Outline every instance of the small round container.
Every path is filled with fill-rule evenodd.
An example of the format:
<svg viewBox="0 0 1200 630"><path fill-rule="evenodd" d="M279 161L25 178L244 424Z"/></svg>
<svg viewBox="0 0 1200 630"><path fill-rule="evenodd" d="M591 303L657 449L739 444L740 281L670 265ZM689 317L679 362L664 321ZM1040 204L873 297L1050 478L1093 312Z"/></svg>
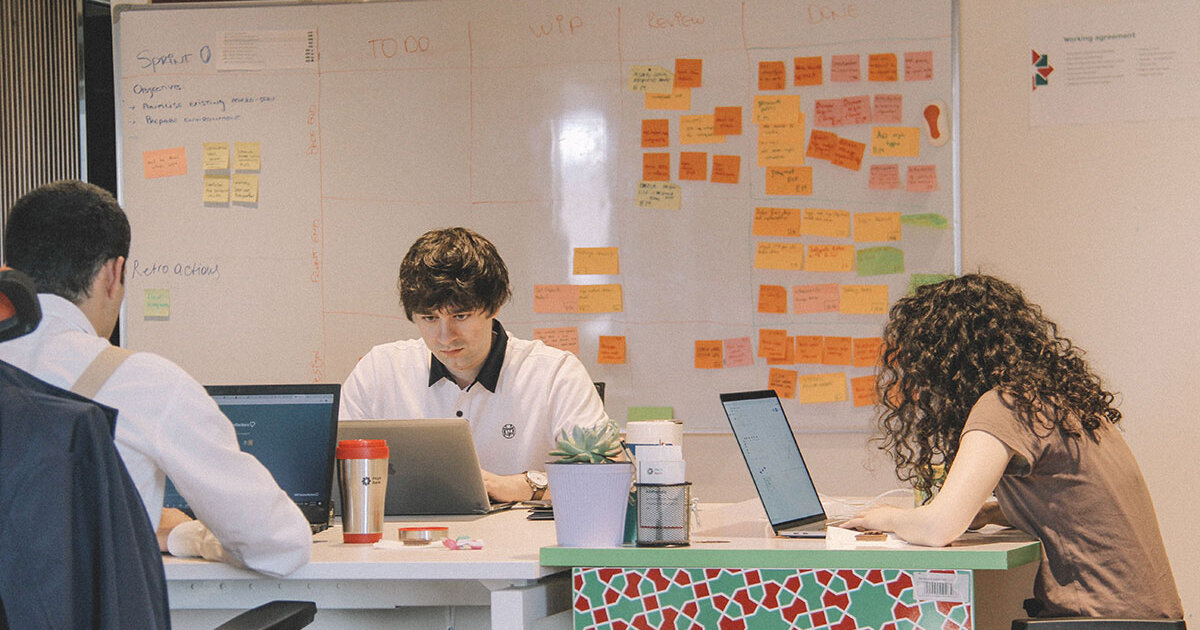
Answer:
<svg viewBox="0 0 1200 630"><path fill-rule="evenodd" d="M405 545L426 545L435 540L439 540L448 536L448 527L442 526L416 526L414 527L400 527L398 534L399 540Z"/></svg>

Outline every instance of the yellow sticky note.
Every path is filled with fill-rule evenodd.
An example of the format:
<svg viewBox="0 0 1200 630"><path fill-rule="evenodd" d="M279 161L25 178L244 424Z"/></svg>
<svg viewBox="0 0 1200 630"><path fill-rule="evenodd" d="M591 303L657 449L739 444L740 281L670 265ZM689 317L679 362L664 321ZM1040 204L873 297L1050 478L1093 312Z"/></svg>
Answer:
<svg viewBox="0 0 1200 630"><path fill-rule="evenodd" d="M621 284L604 284L600 285L583 285L579 287L579 313L595 313L618 312L623 311L622 288Z"/></svg>
<svg viewBox="0 0 1200 630"><path fill-rule="evenodd" d="M798 121L783 123L768 123L758 125L758 137L760 141L767 140L781 140L799 142L804 142L806 134L806 126L805 117L802 113Z"/></svg>
<svg viewBox="0 0 1200 630"><path fill-rule="evenodd" d="M203 170L227 170L229 167L229 142L205 142L203 145L203 156L202 158Z"/></svg>
<svg viewBox="0 0 1200 630"><path fill-rule="evenodd" d="M183 175L187 173L187 166L186 151L184 147L165 149L142 152L143 168L143 176L147 179Z"/></svg>
<svg viewBox="0 0 1200 630"><path fill-rule="evenodd" d="M766 195L787 195L791 196L804 195L811 195L813 191L812 180L812 166L784 166L776 167L766 168Z"/></svg>
<svg viewBox="0 0 1200 630"><path fill-rule="evenodd" d="M579 285L534 285L534 313L580 313Z"/></svg>
<svg viewBox="0 0 1200 630"><path fill-rule="evenodd" d="M697 340L695 343L694 367L698 369L721 369L723 366L722 340Z"/></svg>
<svg viewBox="0 0 1200 630"><path fill-rule="evenodd" d="M682 208L682 190L678 185L669 182L641 181L638 185L636 197L636 204L638 208L677 210Z"/></svg>
<svg viewBox="0 0 1200 630"><path fill-rule="evenodd" d="M802 234L806 235L836 238L849 238L851 233L851 217L848 211L833 209L806 208L803 212L802 229Z"/></svg>
<svg viewBox="0 0 1200 630"><path fill-rule="evenodd" d="M773 95L760 95L755 96L753 106L753 123L758 124L795 124L800 120L801 112L800 96L783 94Z"/></svg>
<svg viewBox="0 0 1200 630"><path fill-rule="evenodd" d="M787 243L760 241L757 246L754 267L760 269L777 269L799 271L804 270L804 245L800 243Z"/></svg>
<svg viewBox="0 0 1200 630"><path fill-rule="evenodd" d="M899 212L887 212L869 213L861 212L854 215L854 238L856 242L900 241L902 236L901 223L901 216Z"/></svg>
<svg viewBox="0 0 1200 630"><path fill-rule="evenodd" d="M236 142L234 152L234 169L239 170L256 171L260 170L261 164L261 151L259 142Z"/></svg>
<svg viewBox="0 0 1200 630"><path fill-rule="evenodd" d="M535 328L533 331L533 338L541 341L548 346L560 349L578 355L579 351L578 327L558 327L556 328Z"/></svg>
<svg viewBox="0 0 1200 630"><path fill-rule="evenodd" d="M578 247L574 249L573 274L580 275L600 274L605 275L615 275L619 273L619 255L617 247Z"/></svg>
<svg viewBox="0 0 1200 630"><path fill-rule="evenodd" d="M628 89L632 91L659 94L670 94L674 87L674 76L672 72L660 66L650 65L635 65L630 68L627 85Z"/></svg>
<svg viewBox="0 0 1200 630"><path fill-rule="evenodd" d="M827 374L808 374L800 376L797 383L798 397L800 403L804 404L838 402L847 401L846 373L829 373Z"/></svg>
<svg viewBox="0 0 1200 630"><path fill-rule="evenodd" d="M645 110L672 110L685 111L691 109L690 88L682 87L674 87L670 93L660 94L647 92L645 95L644 106Z"/></svg>
<svg viewBox="0 0 1200 630"><path fill-rule="evenodd" d="M797 208L756 207L752 224L752 234L758 236L797 237L802 234L802 210Z"/></svg>
<svg viewBox="0 0 1200 630"><path fill-rule="evenodd" d="M758 143L757 166L800 166L804 164L805 145L803 139L795 141L770 139L760 137Z"/></svg>
<svg viewBox="0 0 1200 630"><path fill-rule="evenodd" d="M871 138L871 155L877 157L919 157L919 149L920 127L873 127Z"/></svg>
<svg viewBox="0 0 1200 630"><path fill-rule="evenodd" d="M227 204L230 200L230 192L231 186L229 177L222 175L205 175L203 179L203 203Z"/></svg>
<svg viewBox="0 0 1200 630"><path fill-rule="evenodd" d="M841 285L841 294L840 313L845 314L862 314L877 315L886 314L888 305L888 285Z"/></svg>
<svg viewBox="0 0 1200 630"><path fill-rule="evenodd" d="M715 115L709 114L707 115L696 115L680 116L680 144L686 144L725 143L725 137L715 135Z"/></svg>
<svg viewBox="0 0 1200 630"><path fill-rule="evenodd" d="M837 245L816 244L807 246L805 260L805 266L808 271L821 272L848 272L854 270L855 248L851 245Z"/></svg>
<svg viewBox="0 0 1200 630"><path fill-rule="evenodd" d="M144 320L157 321L165 321L169 320L170 314L170 293L168 289L144 289L143 316Z"/></svg>
<svg viewBox="0 0 1200 630"><path fill-rule="evenodd" d="M600 335L597 360L598 364L622 364L626 363L626 336L612 336Z"/></svg>
<svg viewBox="0 0 1200 630"><path fill-rule="evenodd" d="M258 199L259 183L259 179L257 174L247 173L235 173L232 175L233 197L233 201L239 203L257 203Z"/></svg>

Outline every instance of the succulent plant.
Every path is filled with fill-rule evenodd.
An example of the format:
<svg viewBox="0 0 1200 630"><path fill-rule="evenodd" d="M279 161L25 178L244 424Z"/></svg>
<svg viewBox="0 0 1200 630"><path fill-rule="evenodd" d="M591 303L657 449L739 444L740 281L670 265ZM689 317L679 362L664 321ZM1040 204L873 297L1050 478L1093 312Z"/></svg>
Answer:
<svg viewBox="0 0 1200 630"><path fill-rule="evenodd" d="M569 430L565 429L560 433L555 450L550 451L549 456L560 458L553 463L598 463L613 462L623 450L615 423L608 422L596 427L575 427Z"/></svg>

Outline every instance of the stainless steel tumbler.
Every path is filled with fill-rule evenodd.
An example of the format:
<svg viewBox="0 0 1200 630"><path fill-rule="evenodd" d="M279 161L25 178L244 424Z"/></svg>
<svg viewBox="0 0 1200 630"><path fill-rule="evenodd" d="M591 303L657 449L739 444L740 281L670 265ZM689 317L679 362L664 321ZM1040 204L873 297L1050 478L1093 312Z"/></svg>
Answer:
<svg viewBox="0 0 1200 630"><path fill-rule="evenodd" d="M345 543L374 543L382 539L384 508L387 479L389 450L385 440L360 440L340 440L336 452L338 461L339 483L342 499L343 539Z"/></svg>

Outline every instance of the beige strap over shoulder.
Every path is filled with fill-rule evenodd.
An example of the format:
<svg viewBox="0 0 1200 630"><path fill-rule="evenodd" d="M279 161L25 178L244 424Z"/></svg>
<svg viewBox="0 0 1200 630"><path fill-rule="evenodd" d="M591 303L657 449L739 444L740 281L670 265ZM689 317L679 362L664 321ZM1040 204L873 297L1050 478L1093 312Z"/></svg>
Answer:
<svg viewBox="0 0 1200 630"><path fill-rule="evenodd" d="M93 360L77 380L71 389L73 393L91 399L95 396L123 361L134 352L115 346L109 346L104 350Z"/></svg>

